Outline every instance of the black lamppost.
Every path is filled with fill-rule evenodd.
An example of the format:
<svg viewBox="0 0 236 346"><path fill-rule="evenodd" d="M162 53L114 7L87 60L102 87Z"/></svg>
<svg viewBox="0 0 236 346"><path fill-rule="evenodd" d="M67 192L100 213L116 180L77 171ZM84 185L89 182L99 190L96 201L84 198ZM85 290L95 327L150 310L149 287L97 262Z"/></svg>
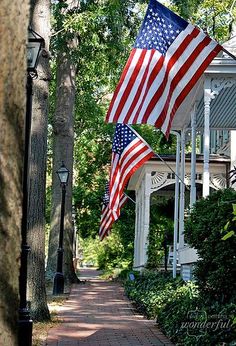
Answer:
<svg viewBox="0 0 236 346"><path fill-rule="evenodd" d="M64 277L62 269L63 265L63 242L64 226L65 204L66 187L68 182L69 176L69 171L65 166L63 162L62 163L62 164L60 168L59 168L57 172L61 185L62 191L61 212L60 223L59 244L57 256L57 271L54 277L53 291L53 295L59 295L64 293Z"/></svg>
<svg viewBox="0 0 236 346"><path fill-rule="evenodd" d="M44 39L30 28L28 30L29 39L28 37L27 54L27 83L26 88L27 92L25 126L25 138L23 176L23 191L22 214L21 239L21 261L19 281L19 291L20 299L18 333L18 342L19 346L32 346L32 322L27 304L27 259L30 248L27 243L27 231L28 209L28 178L29 166L30 144L31 119L32 109L32 82L34 78L37 78L37 66L39 54L41 49L44 45Z"/></svg>

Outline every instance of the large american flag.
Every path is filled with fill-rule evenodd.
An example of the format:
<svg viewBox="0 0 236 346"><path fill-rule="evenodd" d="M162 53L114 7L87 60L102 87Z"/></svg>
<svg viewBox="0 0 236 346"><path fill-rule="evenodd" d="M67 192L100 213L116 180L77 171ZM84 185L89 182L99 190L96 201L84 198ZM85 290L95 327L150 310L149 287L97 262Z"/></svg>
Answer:
<svg viewBox="0 0 236 346"><path fill-rule="evenodd" d="M222 47L197 28L183 19L155 0L150 0L146 15L133 49L129 57L113 96L106 118L107 122L132 124L147 123L159 128L168 136L170 131L172 120L177 110L183 101L215 56L218 54Z"/></svg>
<svg viewBox="0 0 236 346"><path fill-rule="evenodd" d="M154 155L154 153L148 144L132 129L128 125L122 124L117 124L115 133L113 141L110 180L109 188L110 196L109 209L119 214L120 205L120 201L124 190L127 183L132 174L146 161Z"/></svg>
<svg viewBox="0 0 236 346"><path fill-rule="evenodd" d="M99 232L99 236L100 240L102 240L109 234L113 224L119 217L119 213L112 211L109 207L109 184L107 184L106 187L105 194L103 198L103 202L101 218ZM128 198L127 195L123 194L121 199L120 202L119 209L121 209L126 202Z"/></svg>

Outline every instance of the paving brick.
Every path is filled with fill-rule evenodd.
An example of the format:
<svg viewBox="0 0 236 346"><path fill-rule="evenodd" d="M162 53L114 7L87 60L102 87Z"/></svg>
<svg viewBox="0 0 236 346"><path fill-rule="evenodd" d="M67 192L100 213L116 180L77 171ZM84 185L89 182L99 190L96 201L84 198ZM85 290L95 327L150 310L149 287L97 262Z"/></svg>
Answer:
<svg viewBox="0 0 236 346"><path fill-rule="evenodd" d="M160 331L154 321L146 320L140 315L136 314L133 308L124 294L123 289L119 283L103 280L98 277L98 272L91 269L81 270L82 279L86 279L85 284L78 284L73 286L69 298L65 303L59 313L59 318L63 321L59 326L50 329L44 346L144 346L161 346L165 345L174 346Z"/></svg>

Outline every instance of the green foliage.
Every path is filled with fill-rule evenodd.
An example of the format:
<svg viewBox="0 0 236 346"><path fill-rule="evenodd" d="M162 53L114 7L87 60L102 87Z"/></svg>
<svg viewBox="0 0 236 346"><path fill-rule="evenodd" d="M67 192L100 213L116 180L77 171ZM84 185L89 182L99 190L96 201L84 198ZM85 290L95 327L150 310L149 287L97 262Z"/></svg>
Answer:
<svg viewBox="0 0 236 346"><path fill-rule="evenodd" d="M134 207L132 202L127 202L123 209L121 213L120 219L115 223L112 229L111 234L102 241L103 246L101 250L98 255L98 264L100 269L110 270L113 268L118 268L123 269L132 267L133 257L134 225Z"/></svg>
<svg viewBox="0 0 236 346"><path fill-rule="evenodd" d="M231 23L234 16L233 13L230 13L231 6L234 2L231 0L223 0L225 1L217 0L204 0L199 7L197 12L193 14L193 19L199 27L206 31L211 37L216 39L218 42L222 43L229 39L230 32L231 28Z"/></svg>
<svg viewBox="0 0 236 346"><path fill-rule="evenodd" d="M52 6L53 19L52 26L54 31L51 43L53 80L51 84L50 95L53 101L56 96L55 84L56 74L56 54L66 54L77 67L75 111L74 127L75 131L74 156L74 180L73 197L77 215L77 225L80 236L84 237L95 236L99 228L102 198L104 193L105 183L108 178L111 155L111 150L114 125L105 124L104 119L112 93L119 79L140 26L147 3L146 1L121 0L103 1L81 1L79 7L71 8L64 2L55 2ZM154 149L159 151L161 147L167 152L173 149L176 139L171 137L168 143L162 134L149 126L140 126L136 128ZM51 114L54 110L54 102L51 102ZM130 257L130 250L129 245L126 249ZM133 224L129 228L133 230ZM123 231L122 239L125 239ZM121 232L123 228L119 227Z"/></svg>
<svg viewBox="0 0 236 346"><path fill-rule="evenodd" d="M173 0L173 3L176 5L181 17L185 18L186 19L190 18L193 13L196 12L196 11L198 7L201 2L201 0Z"/></svg>
<svg viewBox="0 0 236 346"><path fill-rule="evenodd" d="M114 268L122 270L126 269L131 267L131 258L127 256L126 252L119 233L115 230L113 230L112 234L109 235L109 240L107 237L101 242L98 237L88 237L84 239L80 238L80 244L82 249L83 257L82 262L84 265L88 264L94 266L111 273L113 272Z"/></svg>
<svg viewBox="0 0 236 346"><path fill-rule="evenodd" d="M195 282L185 282L180 279L172 279L169 274L165 273L145 271L142 275L136 277L134 281L126 280L125 285L125 290L127 295L135 305L138 310L149 318L156 318L158 324L165 334L177 345L197 346L220 345L225 341L229 345L233 345L236 339L235 327L233 323L235 314L236 305L232 303L228 304L222 305L213 301L210 304L203 299ZM191 326L190 321L197 322L208 322L212 323L210 327L190 329L185 325ZM225 321L227 322L226 328L216 328L216 323Z"/></svg>
<svg viewBox="0 0 236 346"><path fill-rule="evenodd" d="M144 275L140 275L137 279L133 281L127 280L125 283L125 287L126 293L130 299L134 302L139 312L145 315L149 318L156 318L160 309L161 309L163 305L167 303L171 296L174 292L178 281L172 280L169 273L158 273L149 271L145 271Z"/></svg>
<svg viewBox="0 0 236 346"><path fill-rule="evenodd" d="M183 322L187 320L189 312L197 309L201 306L198 289L195 283L191 282L187 282L185 283L180 279L174 290L169 293L172 293L168 300L167 304L163 304L157 317L157 321L160 326L165 332L166 334L170 336L173 341L180 343L184 345L188 345L187 341L190 341L189 345L195 342L194 337L190 337L188 336L185 329L181 328Z"/></svg>
<svg viewBox="0 0 236 346"><path fill-rule="evenodd" d="M177 7L181 16L187 19L191 19L191 21L197 25L203 30L207 32L211 37L216 39L218 42L222 43L229 39L230 34L232 27L232 23L235 18L235 10L233 6L234 2L233 0L223 0L225 1L217 0L173 0L173 2Z"/></svg>
<svg viewBox="0 0 236 346"><path fill-rule="evenodd" d="M97 236L88 230L87 234L91 236L84 237L85 232L80 242L83 250L83 261L92 263L100 269L112 271L115 268L122 269L131 268L132 264L133 256L134 224L134 206L132 201L128 201L122 209L120 218L114 224L110 235L102 241L99 240ZM95 228L96 234L98 233L100 216L101 210L97 208L96 209L99 215L97 227Z"/></svg>
<svg viewBox="0 0 236 346"><path fill-rule="evenodd" d="M216 192L204 199L198 200L185 224L185 236L188 243L193 247L197 249L200 258L195 266L194 275L199 285L201 292L209 299L213 299L219 302L226 302L235 301L236 277L236 258L235 254L236 246L236 237L232 237L224 241L221 239L229 232L224 227L227 221L232 219L232 202L236 200L236 192L232 189L224 189Z"/></svg>
<svg viewBox="0 0 236 346"><path fill-rule="evenodd" d="M165 255L165 251L167 255L167 246L173 244L173 200L169 199L171 200L166 200L161 203L156 204L152 204L150 214L150 225L149 238L148 253L148 257L147 268L158 268L162 262Z"/></svg>
<svg viewBox="0 0 236 346"><path fill-rule="evenodd" d="M233 236L235 236L236 224L236 204L232 204L233 211L232 213L232 217L227 222L224 227L224 231L228 231L227 232L222 238L222 240L226 240L232 237Z"/></svg>
<svg viewBox="0 0 236 346"><path fill-rule="evenodd" d="M82 253L82 264L85 265L89 264L90 265L96 267L98 267L98 252L100 251L101 243L98 237L94 238L90 237L88 237L84 239L80 237L79 239L79 243Z"/></svg>
<svg viewBox="0 0 236 346"><path fill-rule="evenodd" d="M107 238L103 240L103 245L100 250L98 254L98 263L99 269L110 269L118 267L122 268L123 266L123 262L122 258L124 253L124 248L120 240L120 237L118 233L114 230L113 230L112 234Z"/></svg>

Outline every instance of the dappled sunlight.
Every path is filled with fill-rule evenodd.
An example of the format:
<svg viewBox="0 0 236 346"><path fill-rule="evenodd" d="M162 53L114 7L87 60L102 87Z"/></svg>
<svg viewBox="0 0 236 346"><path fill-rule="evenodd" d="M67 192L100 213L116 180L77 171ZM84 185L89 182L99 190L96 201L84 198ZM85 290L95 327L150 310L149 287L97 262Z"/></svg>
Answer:
<svg viewBox="0 0 236 346"><path fill-rule="evenodd" d="M123 290L119 283L100 280L89 279L84 286L77 285L73 285L70 297L58 311L58 316L62 322L59 327L50 330L46 346L51 346L58 345L62 346L69 345L85 345L89 346L104 345L121 345L119 346L132 345L138 346L145 345L172 345L167 338L164 337L157 328L154 321L148 321L140 315L136 314L124 295Z"/></svg>

